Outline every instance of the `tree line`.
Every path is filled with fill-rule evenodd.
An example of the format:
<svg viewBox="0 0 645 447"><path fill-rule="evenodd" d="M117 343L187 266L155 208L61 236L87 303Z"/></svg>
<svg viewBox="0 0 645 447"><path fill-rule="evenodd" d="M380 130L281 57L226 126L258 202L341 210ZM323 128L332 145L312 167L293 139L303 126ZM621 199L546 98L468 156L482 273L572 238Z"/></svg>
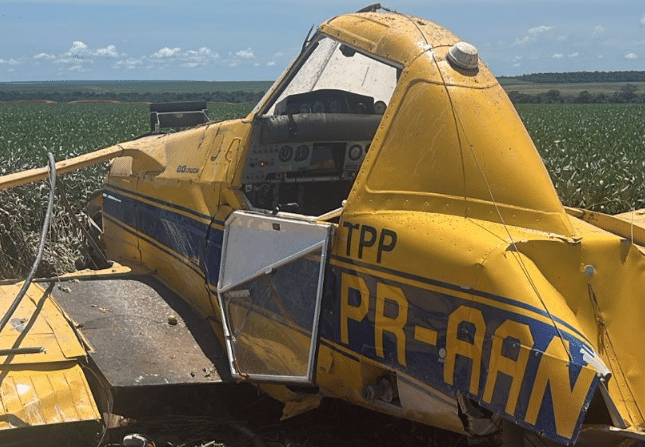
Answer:
<svg viewBox="0 0 645 447"><path fill-rule="evenodd" d="M603 72L596 71L592 72L575 72L553 73L536 73L510 77L499 76L500 83L508 83L513 80L532 83L560 84L583 83L588 83L592 82L597 83L605 82L614 83L622 83L645 82L645 71L617 71Z"/></svg>
<svg viewBox="0 0 645 447"><path fill-rule="evenodd" d="M542 92L535 94L529 94L516 91L508 91L508 95L513 103L580 103L584 104L599 103L645 103L645 94L641 94L637 93L638 88L631 84L626 84L612 94L598 93L591 93L586 90L582 91L576 95L570 94L562 94L558 89L552 89L546 92Z"/></svg>
<svg viewBox="0 0 645 447"><path fill-rule="evenodd" d="M38 101L45 100L59 102L67 102L83 100L132 102L162 102L195 101L237 103L258 102L264 94L263 92L227 91L197 92L99 92L88 90L78 90L72 91L40 89L26 89L22 90L14 89L4 91L0 89L0 101Z"/></svg>

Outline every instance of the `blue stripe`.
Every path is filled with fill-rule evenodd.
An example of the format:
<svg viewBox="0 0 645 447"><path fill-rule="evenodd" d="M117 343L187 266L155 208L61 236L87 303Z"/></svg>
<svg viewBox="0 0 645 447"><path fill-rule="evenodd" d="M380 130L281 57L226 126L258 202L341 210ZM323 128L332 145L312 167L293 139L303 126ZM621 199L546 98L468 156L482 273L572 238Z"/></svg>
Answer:
<svg viewBox="0 0 645 447"><path fill-rule="evenodd" d="M218 224L223 226L225 222L213 218L213 216L197 212L193 209L189 208L154 197L141 194L131 190L123 188L113 184L108 184L104 187L118 194L118 191L149 201L154 202L167 207L175 209L202 219L210 220L212 224Z"/></svg>
<svg viewBox="0 0 645 447"><path fill-rule="evenodd" d="M549 437L559 442L571 442L556 433L552 402L545 396L537 423L532 427L524 421L543 354L552 341L561 337L552 324L528 316L445 293L430 290L378 276L374 276L345 267L332 265L327 278L327 287L321 311L320 336L344 348L400 371L442 393L449 396L459 393L468 396L482 406L496 413L506 414L506 403L509 398L510 382L504 373L496 377L491 403L483 401L491 359L500 355L512 359L519 354L512 336L506 338L501 346L502 352L493 352L493 341L500 326L509 320L524 324L532 337L531 354L527 359L523 376L512 378L520 381L519 397L514 413L505 416L532 430L543 431ZM583 352L595 352L589 345L567 331L561 335L570 345L571 362L568 362L568 375L561 380L568 380L573 389L583 366L588 365ZM451 371L445 371L447 342L449 335L474 345L476 336L482 336L482 345L476 348L477 363L466 356L456 354ZM466 307L472 315L480 314L485 327L477 327L468 320L456 320L456 333L447 334L450 317L460 307ZM396 319L402 310L407 313L403 328L382 323L377 333L376 305L377 293L384 302L383 317L387 320ZM580 412L573 438L577 437L588 404L601 380L595 376L587 391L583 407L570 410ZM340 321L342 309L349 307L356 309L364 305L364 300L368 300L366 314L358 319L347 317L345 322ZM415 336L418 328L434 331L437 342L431 344ZM479 379L474 393L470 393L473 368L477 368ZM353 276L355 287L343 283L343 275ZM343 341L341 331L342 322L347 326L347 342ZM382 353L376 350L377 341L382 347ZM395 296L381 295L380 289ZM341 303L343 295L348 302ZM383 285L393 287L384 290Z"/></svg>
<svg viewBox="0 0 645 447"><path fill-rule="evenodd" d="M592 344L584 334L570 324L544 310L531 305L524 302L483 291L472 289L464 288L460 286L409 273L359 261L341 256L332 254L332 258L342 262L377 271L397 276L418 282L435 286L450 290L457 291L461 293L477 296L489 299L533 312L553 320L572 331L590 345Z"/></svg>
<svg viewBox="0 0 645 447"><path fill-rule="evenodd" d="M186 215L153 205L119 193L113 189L104 193L103 210L106 217L111 217L113 221L119 221L147 237L147 241L183 262L188 261L192 264L194 270L207 277L209 283L217 284L221 254L221 248L223 237L223 231ZM201 217L203 215L192 213ZM157 199L157 203L163 202Z"/></svg>
<svg viewBox="0 0 645 447"><path fill-rule="evenodd" d="M129 233L136 237L140 237L150 244L154 246L165 253L169 256L187 266L192 269L195 273L204 278L204 273L191 263L188 259L180 257L176 252L172 252L165 246L160 244L156 241L143 236L139 233L137 233L124 225L121 221L119 221L108 215L103 216L112 223L120 228L124 231Z"/></svg>

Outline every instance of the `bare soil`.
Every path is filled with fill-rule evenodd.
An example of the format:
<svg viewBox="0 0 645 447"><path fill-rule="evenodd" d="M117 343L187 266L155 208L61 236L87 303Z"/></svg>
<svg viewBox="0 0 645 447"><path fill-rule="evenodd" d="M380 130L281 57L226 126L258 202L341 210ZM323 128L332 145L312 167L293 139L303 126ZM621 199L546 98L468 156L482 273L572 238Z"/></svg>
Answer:
<svg viewBox="0 0 645 447"><path fill-rule="evenodd" d="M464 447L468 445L465 437L428 426L374 412L334 399L323 400L320 407L285 421L281 421L282 404L263 394L259 394L253 386L236 385L225 389L225 397L218 391L208 392L203 389L192 392L180 392L181 398L176 401L173 392L164 396L163 392L143 398L137 398L138 405L142 405L137 416L124 420L121 426L109 430L101 445L112 447L120 446L124 436L134 433L140 434L153 442L156 447L243 447L384 447L395 446L418 447Z"/></svg>

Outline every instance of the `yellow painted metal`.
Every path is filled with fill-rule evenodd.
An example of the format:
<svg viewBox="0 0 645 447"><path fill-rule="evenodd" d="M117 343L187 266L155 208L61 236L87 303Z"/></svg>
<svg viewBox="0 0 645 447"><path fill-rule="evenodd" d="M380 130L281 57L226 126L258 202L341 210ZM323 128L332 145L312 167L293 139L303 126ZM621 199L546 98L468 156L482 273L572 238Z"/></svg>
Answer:
<svg viewBox="0 0 645 447"><path fill-rule="evenodd" d="M410 210L448 214L498 222L571 236L572 228L539 155L508 97L483 63L475 73L461 73L450 66L446 59L448 47L459 41L457 37L431 22L394 15L372 14L367 21L356 15L343 16L327 23L320 29L352 45L364 45L344 28L377 28L372 34L381 36L375 51L381 57L403 64L402 73L381 125L375 136L346 208L346 215L381 210ZM386 34L380 29L384 25L390 28Z"/></svg>
<svg viewBox="0 0 645 447"><path fill-rule="evenodd" d="M624 420L636 433L644 425L643 360L645 347L633 341L635 328L643 327L642 291L645 284L645 258L635 243L642 243L643 218L605 216L564 211L541 160L510 101L483 63L476 72L463 72L452 67L446 59L447 49L460 40L455 35L425 20L401 15L375 13L346 15L329 20L319 29L351 46L403 66L399 82L344 209L333 251L339 258L346 254L369 265L378 265L376 250L367 250L360 256L349 244L348 226L368 225L378 230L385 228L398 233L397 248L380 264L410 276L428 277L464 288L463 297L529 317L525 307L490 302L467 293L470 289L510 298L542 311L542 315L531 314L564 333L583 334L602 358L596 360L599 368L608 367L613 376L609 383L610 396ZM578 415L575 411L557 409L556 420L560 436L570 437ZM553 346L556 368L565 368L568 360L565 346ZM388 281L415 282L367 267L365 272ZM573 399L566 390L553 388L553 399L558 406ZM329 377L320 373L319 377L331 387L338 386L339 377L350 378L341 372ZM528 423L535 423L538 396L525 416Z"/></svg>
<svg viewBox="0 0 645 447"><path fill-rule="evenodd" d="M0 357L0 430L42 425L90 421L98 422L101 418L81 365L81 360L86 354L86 350L73 329L70 322L48 292L40 285L32 284L9 322L0 335L0 345L4 349L29 348L43 348L44 352L33 354L7 354ZM0 313L4 314L23 284L0 286Z"/></svg>
<svg viewBox="0 0 645 447"><path fill-rule="evenodd" d="M126 156L135 156L137 160L149 169L153 169L158 168L145 151L141 152L136 149L132 150L126 146L116 145L111 147L99 150L73 158L61 161L56 163L56 171L60 175L87 167L119 157ZM0 190L12 188L21 185L40 180L46 179L49 174L48 168L36 168L30 170L9 174L4 176L0 176Z"/></svg>
<svg viewBox="0 0 645 447"><path fill-rule="evenodd" d="M246 120L236 120L223 123L213 123L173 134L143 138L121 145L133 153L146 153L146 158L142 161L135 156L128 156L114 160L106 181L108 200L110 188L118 188L120 192L134 199L182 214L219 230L223 230L223 222L232 210L245 207L245 200L232 191L232 185L239 180L240 171L237 166L241 159L242 148L246 148L251 128L250 122ZM188 259L177 253L171 253L132 228L125 228L122 223L116 223L109 217L104 217L105 241L109 258L119 261L140 264L155 272L158 278L173 290L186 298L202 312L219 318L219 313L214 311L217 306L217 300L204 286L204 275L193 267L194 259Z"/></svg>
<svg viewBox="0 0 645 447"><path fill-rule="evenodd" d="M34 426L85 421L100 421L100 416L83 372L78 364L69 362L65 364L47 364L30 370L3 368L0 389L0 398L3 404L0 417L0 430L23 428L27 426Z"/></svg>
<svg viewBox="0 0 645 447"><path fill-rule="evenodd" d="M55 282L76 281L86 279L110 277L118 277L136 274L143 275L152 273L148 270L138 265L127 266L113 261L111 266L105 269L97 270L85 269L63 274L58 276L45 278L35 278L32 282L39 283L48 283ZM14 279L1 279L0 285L14 285L18 283L22 283L22 280ZM11 294L7 292L7 297Z"/></svg>
<svg viewBox="0 0 645 447"><path fill-rule="evenodd" d="M124 154L123 148L119 146L112 147L100 150L56 163L57 173L62 174L103 162ZM0 177L0 190L12 188L24 184L40 180L46 179L49 174L48 168L38 168L10 174Z"/></svg>

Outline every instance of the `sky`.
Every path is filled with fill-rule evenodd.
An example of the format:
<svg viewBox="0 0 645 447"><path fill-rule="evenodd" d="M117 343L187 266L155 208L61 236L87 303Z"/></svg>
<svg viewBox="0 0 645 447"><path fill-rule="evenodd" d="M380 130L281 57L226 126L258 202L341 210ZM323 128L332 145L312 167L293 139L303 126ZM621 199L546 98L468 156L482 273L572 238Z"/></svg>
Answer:
<svg viewBox="0 0 645 447"><path fill-rule="evenodd" d="M0 0L0 81L103 80L202 80L207 81L272 80L278 77L297 54L310 28L333 16L358 10L368 5L370 0L271 0L183 0L60 0L10 1ZM382 4L391 9L425 18L441 24L478 48L480 56L498 77L544 72L645 70L645 0L392 0Z"/></svg>

